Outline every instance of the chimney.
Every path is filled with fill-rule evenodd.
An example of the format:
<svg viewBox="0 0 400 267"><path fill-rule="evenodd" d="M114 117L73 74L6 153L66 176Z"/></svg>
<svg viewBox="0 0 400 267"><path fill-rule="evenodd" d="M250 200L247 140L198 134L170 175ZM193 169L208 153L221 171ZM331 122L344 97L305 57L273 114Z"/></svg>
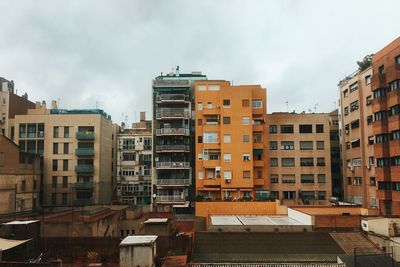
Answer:
<svg viewBox="0 0 400 267"><path fill-rule="evenodd" d="M56 100L52 100L51 103L51 109L57 109L58 108L57 105L57 101Z"/></svg>
<svg viewBox="0 0 400 267"><path fill-rule="evenodd" d="M41 107L41 102L40 101L36 101L35 106L36 109L40 109Z"/></svg>
<svg viewBox="0 0 400 267"><path fill-rule="evenodd" d="M44 100L42 100L42 109L46 109L46 101Z"/></svg>
<svg viewBox="0 0 400 267"><path fill-rule="evenodd" d="M179 76L180 74L179 67L178 65L176 68L176 76L180 77Z"/></svg>
<svg viewBox="0 0 400 267"><path fill-rule="evenodd" d="M146 120L146 112L140 112L140 122L141 122Z"/></svg>

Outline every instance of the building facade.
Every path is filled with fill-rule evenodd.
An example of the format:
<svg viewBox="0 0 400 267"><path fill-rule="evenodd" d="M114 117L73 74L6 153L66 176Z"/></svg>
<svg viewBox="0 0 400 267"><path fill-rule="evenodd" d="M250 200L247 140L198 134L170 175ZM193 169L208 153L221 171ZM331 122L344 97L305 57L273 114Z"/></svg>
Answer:
<svg viewBox="0 0 400 267"><path fill-rule="evenodd" d="M193 103L194 99L193 88L194 81L199 80L207 80L206 76L196 72L189 74L180 74L178 66L176 71L166 75L161 74L153 80L152 89L153 87L153 164L154 168L153 175L153 202L156 208L161 210L167 206L177 209L182 208L188 208L190 204L194 199L189 198L194 195L193 173L194 169L193 153L194 149L194 117L193 113L194 109Z"/></svg>
<svg viewBox="0 0 400 267"><path fill-rule="evenodd" d="M151 204L151 193L152 149L152 132L151 121L146 121L145 116L145 112L141 112L140 117L140 122L133 124L131 129L120 128L118 135L117 175L118 191L118 200L124 204L137 205L146 205Z"/></svg>
<svg viewBox="0 0 400 267"><path fill-rule="evenodd" d="M273 113L267 115L267 123L269 131L269 159L268 157L269 171L270 197L280 199L282 203L292 205L306 205L310 204L317 205L326 204L332 195L332 185L330 139L330 125L333 124L329 113L306 114L286 113Z"/></svg>
<svg viewBox="0 0 400 267"><path fill-rule="evenodd" d="M258 85L233 86L227 81L213 81L196 81L195 86L195 105L196 147L195 151L196 171L196 196L198 200L212 201L219 200L250 200L254 199L261 200L266 199L268 192L268 167L266 163L267 154L265 145L268 138L265 124L266 110L266 90Z"/></svg>
<svg viewBox="0 0 400 267"><path fill-rule="evenodd" d="M112 195L116 188L116 128L111 119L104 111L96 109L90 110L68 110L58 109L53 100L51 109L47 109L44 103L37 103L36 108L28 110L28 114L15 116L15 141L23 151L40 154L43 158L43 176L41 180L41 205L46 206L78 206L94 204L107 204L111 202Z"/></svg>
<svg viewBox="0 0 400 267"><path fill-rule="evenodd" d="M372 107L373 117L372 129L375 141L374 148L374 152L376 159L375 176L378 187L378 193L380 212L386 215L400 215L400 38L398 38L373 55L372 60L372 72L371 89L373 93Z"/></svg>
<svg viewBox="0 0 400 267"><path fill-rule="evenodd" d="M35 212L39 206L39 189L41 173L40 163L40 159L38 155L21 152L18 146L8 138L3 135L0 135L0 190L1 194L0 203L0 214L8 214L26 212Z"/></svg>
<svg viewBox="0 0 400 267"><path fill-rule="evenodd" d="M372 105L373 93L371 89L372 67L360 72L358 71L348 76L339 83L340 99L341 135L343 181L344 187L344 201L361 205L367 208L378 208L375 171L376 160L374 154L374 144L375 140L373 132L373 114Z"/></svg>
<svg viewBox="0 0 400 267"><path fill-rule="evenodd" d="M330 113L330 148L331 160L330 165L331 163L332 187L332 196L339 200L343 200L343 184L341 156L341 149L339 135L339 117L338 108Z"/></svg>

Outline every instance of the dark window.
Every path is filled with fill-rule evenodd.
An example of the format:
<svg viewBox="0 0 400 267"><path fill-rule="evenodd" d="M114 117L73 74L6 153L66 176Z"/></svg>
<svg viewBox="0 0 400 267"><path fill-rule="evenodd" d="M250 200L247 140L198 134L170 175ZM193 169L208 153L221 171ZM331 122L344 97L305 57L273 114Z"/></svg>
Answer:
<svg viewBox="0 0 400 267"><path fill-rule="evenodd" d="M269 128L269 133L277 133L277 125L270 125Z"/></svg>
<svg viewBox="0 0 400 267"><path fill-rule="evenodd" d="M53 143L53 154L58 154L58 143Z"/></svg>
<svg viewBox="0 0 400 267"><path fill-rule="evenodd" d="M202 119L198 119L198 125L202 125Z"/></svg>
<svg viewBox="0 0 400 267"><path fill-rule="evenodd" d="M355 129L359 128L360 124L359 126L359 120L356 120L352 122L351 123L350 125L351 129Z"/></svg>
<svg viewBox="0 0 400 267"><path fill-rule="evenodd" d="M294 131L294 129L293 125L281 125L280 127L281 133L293 133Z"/></svg>
<svg viewBox="0 0 400 267"><path fill-rule="evenodd" d="M395 62L396 64L400 64L400 55L396 57L395 58Z"/></svg>
<svg viewBox="0 0 400 267"><path fill-rule="evenodd" d="M69 154L69 143L64 143L64 154Z"/></svg>
<svg viewBox="0 0 400 267"><path fill-rule="evenodd" d="M67 126L65 127L64 128L64 138L68 138L69 136L69 127Z"/></svg>
<svg viewBox="0 0 400 267"><path fill-rule="evenodd" d="M300 166L312 166L314 165L313 160L313 158L300 158Z"/></svg>
<svg viewBox="0 0 400 267"><path fill-rule="evenodd" d="M231 122L230 117L223 117L223 124L230 124Z"/></svg>
<svg viewBox="0 0 400 267"><path fill-rule="evenodd" d="M63 188L67 188L68 186L68 176L63 176L62 185Z"/></svg>
<svg viewBox="0 0 400 267"><path fill-rule="evenodd" d="M57 176L52 176L52 188L57 188Z"/></svg>
<svg viewBox="0 0 400 267"><path fill-rule="evenodd" d="M249 99L243 99L242 102L242 107L249 107Z"/></svg>
<svg viewBox="0 0 400 267"><path fill-rule="evenodd" d="M302 133L312 133L312 126L311 124L309 125L299 125L299 132Z"/></svg>
<svg viewBox="0 0 400 267"><path fill-rule="evenodd" d="M53 136L54 138L58 138L59 136L59 128L60 127L57 126L53 127Z"/></svg>
<svg viewBox="0 0 400 267"><path fill-rule="evenodd" d="M57 171L58 169L58 161L57 160L53 160L52 163L52 169L53 171Z"/></svg>
<svg viewBox="0 0 400 267"><path fill-rule="evenodd" d="M385 72L384 65L380 65L382 66L379 66L378 70L379 74L384 74Z"/></svg>
<svg viewBox="0 0 400 267"><path fill-rule="evenodd" d="M224 99L223 102L223 106L226 107L230 107L230 99Z"/></svg>
<svg viewBox="0 0 400 267"><path fill-rule="evenodd" d="M62 193L62 205L67 205L68 201L68 193Z"/></svg>
<svg viewBox="0 0 400 267"><path fill-rule="evenodd" d="M277 141L270 141L270 150L277 150L278 148Z"/></svg>
<svg viewBox="0 0 400 267"><path fill-rule="evenodd" d="M317 124L316 127L316 132L319 133L323 133L324 131L324 125L322 124Z"/></svg>
<svg viewBox="0 0 400 267"><path fill-rule="evenodd" d="M68 171L68 160L63 160L63 171Z"/></svg>
<svg viewBox="0 0 400 267"><path fill-rule="evenodd" d="M203 137L202 136L198 136L198 142L199 144L203 143Z"/></svg>

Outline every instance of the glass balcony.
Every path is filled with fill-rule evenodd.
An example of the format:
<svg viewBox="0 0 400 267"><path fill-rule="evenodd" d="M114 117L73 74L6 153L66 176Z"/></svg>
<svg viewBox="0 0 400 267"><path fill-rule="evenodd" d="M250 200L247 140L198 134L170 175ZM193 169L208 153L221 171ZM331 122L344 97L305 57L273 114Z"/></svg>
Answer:
<svg viewBox="0 0 400 267"><path fill-rule="evenodd" d="M75 151L77 156L84 157L94 156L94 149L92 148L77 148Z"/></svg>
<svg viewBox="0 0 400 267"><path fill-rule="evenodd" d="M81 164L83 165L76 165L75 168L76 172L79 173L93 173L94 171L94 166L92 165L85 165Z"/></svg>
<svg viewBox="0 0 400 267"><path fill-rule="evenodd" d="M188 162L156 162L156 168L161 169L183 169L190 168L190 163Z"/></svg>
<svg viewBox="0 0 400 267"><path fill-rule="evenodd" d="M76 138L79 140L94 140L95 136L94 132L76 132Z"/></svg>
<svg viewBox="0 0 400 267"><path fill-rule="evenodd" d="M174 145L170 144L172 145L157 145L156 147L156 151L159 152L189 152L190 150L190 149L189 145Z"/></svg>

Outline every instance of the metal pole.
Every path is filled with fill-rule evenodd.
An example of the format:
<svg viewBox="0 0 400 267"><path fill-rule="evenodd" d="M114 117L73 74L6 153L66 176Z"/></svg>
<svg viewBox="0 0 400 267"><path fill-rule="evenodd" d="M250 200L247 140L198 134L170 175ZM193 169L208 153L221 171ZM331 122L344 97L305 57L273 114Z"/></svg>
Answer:
<svg viewBox="0 0 400 267"><path fill-rule="evenodd" d="M354 248L354 266L357 267L357 263L356 258L357 254L356 253L356 248Z"/></svg>

